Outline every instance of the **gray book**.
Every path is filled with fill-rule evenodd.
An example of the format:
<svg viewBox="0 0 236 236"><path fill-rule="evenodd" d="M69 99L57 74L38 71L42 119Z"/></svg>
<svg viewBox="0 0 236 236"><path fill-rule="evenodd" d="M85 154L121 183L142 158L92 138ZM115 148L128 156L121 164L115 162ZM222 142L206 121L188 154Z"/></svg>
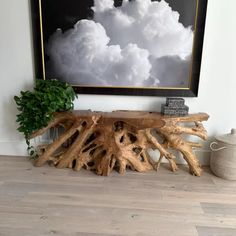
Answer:
<svg viewBox="0 0 236 236"><path fill-rule="evenodd" d="M162 104L161 108L161 112L163 115L178 116L183 116L188 115L189 107L185 105L181 107L171 107L167 106L164 104Z"/></svg>
<svg viewBox="0 0 236 236"><path fill-rule="evenodd" d="M180 107L184 106L185 102L186 101L182 98L167 98L166 101L166 106L173 107Z"/></svg>

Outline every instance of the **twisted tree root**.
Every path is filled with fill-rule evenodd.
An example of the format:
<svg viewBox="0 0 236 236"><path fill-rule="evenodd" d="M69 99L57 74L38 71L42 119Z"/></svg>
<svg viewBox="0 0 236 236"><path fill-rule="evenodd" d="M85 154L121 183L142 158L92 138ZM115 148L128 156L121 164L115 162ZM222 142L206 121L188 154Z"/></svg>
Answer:
<svg viewBox="0 0 236 236"><path fill-rule="evenodd" d="M201 168L199 162L193 152L193 148L200 147L200 144L186 141L181 137L181 134L188 134L197 136L206 140L207 134L201 122L208 119L208 115L203 113L181 117L173 117L163 116L157 113L119 111L108 113L84 111L76 111L72 113L68 112L56 113L54 119L44 128L35 132L31 137L35 137L42 134L51 128L61 126L65 128L63 133L52 143L41 147L38 158L35 163L36 166L41 166L47 162L49 162L58 168L72 168L78 171L82 168L95 171L99 175L107 176L114 168L118 168L119 173L124 174L127 168L141 172L159 168L161 161L164 157L168 160L172 171L176 171L178 168L174 160L174 155L170 152L168 148L175 149L182 153L184 158L189 166L190 173L197 176L201 175ZM160 154L159 161L155 162L147 152L150 148L159 150ZM187 127L179 126L179 123L187 123L193 121L194 127ZM160 144L154 134L155 132L165 140Z"/></svg>

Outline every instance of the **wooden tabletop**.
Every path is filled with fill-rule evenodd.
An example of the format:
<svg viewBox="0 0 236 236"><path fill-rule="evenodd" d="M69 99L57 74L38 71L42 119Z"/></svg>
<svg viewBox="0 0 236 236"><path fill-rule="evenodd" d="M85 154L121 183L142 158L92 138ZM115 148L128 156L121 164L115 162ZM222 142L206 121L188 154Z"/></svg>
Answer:
<svg viewBox="0 0 236 236"><path fill-rule="evenodd" d="M108 124L113 123L116 121L122 121L128 123L130 123L140 129L155 128L159 128L163 126L166 122L167 120L172 119L179 119L188 122L189 119L190 123L193 119L193 117L200 118L195 120L202 121L206 120L210 117L205 113L202 113L192 114L185 116L167 116L163 115L159 112L137 111L124 110L120 110L109 112L94 111L88 110L75 110L72 112L78 116L78 117L83 118L91 118L91 116L101 116L101 119L99 121L100 124Z"/></svg>

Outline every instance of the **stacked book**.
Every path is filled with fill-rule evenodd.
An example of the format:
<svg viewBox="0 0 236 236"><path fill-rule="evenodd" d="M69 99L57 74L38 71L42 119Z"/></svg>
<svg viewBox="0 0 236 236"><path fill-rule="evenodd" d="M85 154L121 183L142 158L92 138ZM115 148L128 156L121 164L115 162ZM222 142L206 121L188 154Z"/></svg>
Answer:
<svg viewBox="0 0 236 236"><path fill-rule="evenodd" d="M167 98L166 100L166 104L162 104L161 109L161 113L164 115L177 116L181 116L188 115L189 107L185 105L185 100L182 98Z"/></svg>

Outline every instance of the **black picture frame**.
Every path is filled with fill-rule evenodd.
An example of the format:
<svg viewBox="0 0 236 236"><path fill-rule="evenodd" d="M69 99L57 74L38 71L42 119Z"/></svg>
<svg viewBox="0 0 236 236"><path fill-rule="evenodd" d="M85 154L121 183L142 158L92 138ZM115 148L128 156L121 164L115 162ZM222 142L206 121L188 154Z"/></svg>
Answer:
<svg viewBox="0 0 236 236"><path fill-rule="evenodd" d="M189 80L188 87L181 88L177 87L119 87L111 86L107 87L95 86L87 86L73 85L73 87L77 93L82 94L95 94L118 95L152 96L158 96L169 97L173 96L184 97L197 97L198 93L201 64L202 54L204 35L206 16L207 8L207 4L208 0L196 0L196 6L195 24L193 45L192 50L191 67L191 71L189 76ZM44 42L45 24L44 14L45 14L43 6L44 2L50 2L50 0L30 0L32 21L33 44L34 50L35 78L47 79L46 73L45 62L45 46ZM67 4L73 3L73 0L63 0L69 3ZM93 0L84 0L84 2L88 1L93 2ZM122 0L117 0L118 2L122 2ZM74 8L73 4L71 7Z"/></svg>

